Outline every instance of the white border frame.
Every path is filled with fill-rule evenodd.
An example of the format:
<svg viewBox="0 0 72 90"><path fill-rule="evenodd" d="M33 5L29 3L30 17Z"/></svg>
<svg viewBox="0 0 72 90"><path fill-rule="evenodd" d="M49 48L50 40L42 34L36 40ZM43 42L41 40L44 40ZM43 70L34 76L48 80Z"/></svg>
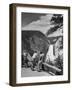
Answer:
<svg viewBox="0 0 72 90"><path fill-rule="evenodd" d="M62 81L68 81L68 10L59 9L55 9L47 8L48 9L44 8L37 8L33 7L35 8L27 7L17 7L16 10L16 23L17 21L16 26L16 33L17 31L16 35L17 33L16 38L17 38L16 42L17 40L16 44L17 42L16 46L17 44L16 49L16 83L30 83L43 82L47 82ZM25 78L21 77L21 12L28 12L32 13L30 12L35 13L50 13L54 14L52 13L57 14L63 14L63 45L64 43L63 47L64 45L63 52L64 61L63 64L64 64L63 67L63 72L64 74L60 76L51 76L47 77L49 76L37 77L23 77Z"/></svg>

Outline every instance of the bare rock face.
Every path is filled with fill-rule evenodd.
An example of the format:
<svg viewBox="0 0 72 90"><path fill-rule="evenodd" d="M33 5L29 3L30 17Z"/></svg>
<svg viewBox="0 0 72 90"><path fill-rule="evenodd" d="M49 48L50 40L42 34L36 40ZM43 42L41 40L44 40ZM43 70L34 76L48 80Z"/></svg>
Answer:
<svg viewBox="0 0 72 90"><path fill-rule="evenodd" d="M22 51L25 50L26 50L31 54L29 55L33 55L34 51L38 51L43 52L46 56L46 53L49 47L49 43L47 38L44 34L39 31L22 31Z"/></svg>

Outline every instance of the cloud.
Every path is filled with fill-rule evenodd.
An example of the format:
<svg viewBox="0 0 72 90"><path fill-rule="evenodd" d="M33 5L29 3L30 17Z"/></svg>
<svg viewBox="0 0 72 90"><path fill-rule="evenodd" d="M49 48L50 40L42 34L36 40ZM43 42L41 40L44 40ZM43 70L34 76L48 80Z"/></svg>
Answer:
<svg viewBox="0 0 72 90"><path fill-rule="evenodd" d="M44 16L41 16L39 20L35 21L32 22L24 27L22 27L22 30L38 30L44 33L45 34L50 28L51 27L53 26L51 25L50 21L53 15L52 14L48 14Z"/></svg>

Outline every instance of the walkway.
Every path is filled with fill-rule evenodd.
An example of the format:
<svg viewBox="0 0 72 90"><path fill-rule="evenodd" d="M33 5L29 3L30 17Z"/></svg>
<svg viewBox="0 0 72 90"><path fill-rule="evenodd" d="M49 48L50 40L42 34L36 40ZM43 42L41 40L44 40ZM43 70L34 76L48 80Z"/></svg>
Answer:
<svg viewBox="0 0 72 90"><path fill-rule="evenodd" d="M29 68L22 68L21 75L22 77L26 77L39 76L50 76L52 75L48 73L43 71L39 72L37 71L33 71Z"/></svg>

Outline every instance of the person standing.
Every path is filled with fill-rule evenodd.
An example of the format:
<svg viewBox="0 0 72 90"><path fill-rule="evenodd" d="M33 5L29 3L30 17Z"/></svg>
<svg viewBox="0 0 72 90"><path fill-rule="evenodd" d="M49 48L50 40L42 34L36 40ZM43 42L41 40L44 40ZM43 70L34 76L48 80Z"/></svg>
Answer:
<svg viewBox="0 0 72 90"><path fill-rule="evenodd" d="M23 53L23 63L24 67L26 67L27 69L28 65L28 59L27 58L28 54L26 50L24 50Z"/></svg>
<svg viewBox="0 0 72 90"><path fill-rule="evenodd" d="M37 70L39 73L42 69L42 66L44 54L42 54L44 53L40 54L40 58L37 64Z"/></svg>
<svg viewBox="0 0 72 90"><path fill-rule="evenodd" d="M37 68L36 67L40 58L40 51L35 51L32 57L33 61L32 62L31 68L32 70L36 70Z"/></svg>

